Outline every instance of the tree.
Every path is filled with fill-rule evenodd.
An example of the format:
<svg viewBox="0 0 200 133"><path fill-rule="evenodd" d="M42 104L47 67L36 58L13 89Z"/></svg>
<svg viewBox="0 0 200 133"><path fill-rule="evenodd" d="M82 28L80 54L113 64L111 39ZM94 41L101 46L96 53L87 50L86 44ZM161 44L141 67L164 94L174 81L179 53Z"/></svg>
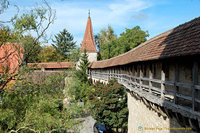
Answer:
<svg viewBox="0 0 200 133"><path fill-rule="evenodd" d="M126 32L121 33L119 38L115 39L110 39L110 41L102 41L102 44L98 45L100 46L99 51L100 49L100 53L101 59L107 59L111 58L115 56L117 56L126 52L130 50L135 47L136 47L140 44L146 41L146 37L150 36L149 35L147 31L146 32L142 30L141 29L139 26L137 26L131 29L126 29ZM102 32L103 33L102 35L106 34L103 32Z"/></svg>
<svg viewBox="0 0 200 133"><path fill-rule="evenodd" d="M79 80L83 83L89 82L88 81L88 76L87 72L89 63L88 58L88 56L86 52L86 49L84 49L84 51L80 59L80 65L78 67L80 68L76 71L76 75Z"/></svg>
<svg viewBox="0 0 200 133"><path fill-rule="evenodd" d="M73 49L75 49L76 45L75 46L76 42L73 41L73 37L65 28L64 30L59 33L60 34L55 35L55 39L57 40L52 40L53 44L52 45L61 56L65 59L69 58L68 56Z"/></svg>
<svg viewBox="0 0 200 133"><path fill-rule="evenodd" d="M72 128L72 127L80 122L74 119L78 115L80 114L80 110L77 106L73 105L67 107L67 111L63 106L63 102L62 101L64 96L63 93L64 81L63 77L67 77L66 73L55 73L44 78L40 76L35 75L36 79L35 79L30 76L26 76L27 72L21 71L22 75L17 78L23 77L23 80L18 80L14 86L8 90L6 90L4 94L1 98L2 102L0 105L0 131L3 132L17 133L24 132L57 132L59 133L64 132L68 132L67 130ZM38 80L41 82L36 82Z"/></svg>
<svg viewBox="0 0 200 133"><path fill-rule="evenodd" d="M19 63L20 61L19 67L21 67L28 62L29 58L29 56L34 54L35 51L34 51L37 46L38 48L38 43L39 43L40 46L41 43L38 42L46 42L48 40L46 37L46 31L49 27L54 21L55 17L55 13L48 4L45 0L43 0L44 2L44 4L42 6L34 8L29 11L27 11L20 16L21 17L16 16L8 22L12 22L14 28L10 30L13 32L8 34L13 35L14 35L15 39L12 43L18 43L14 45L22 44L26 35L30 35L31 34L35 35L33 39L33 43L28 43L30 44L26 45L28 47L26 52L24 54L22 59L20 55L22 54L21 46L16 47L18 51ZM3 83L2 82L1 86L2 91L3 89L9 82L10 81L15 78L17 74L17 69L14 73L13 71L14 74L6 73L4 77L7 77ZM9 41L9 36L6 32L5 34L1 34L6 36L0 38L4 38L4 42L0 41L1 43L0 47L2 47L2 44ZM4 59L8 57L4 57L2 58L0 58L0 63ZM8 7L9 3L4 5L7 5L6 6L5 8L3 6L3 9L5 9ZM3 22L2 20L0 23L2 24ZM5 1L7 2L7 0L2 0ZM1 3L5 4L1 1Z"/></svg>
<svg viewBox="0 0 200 133"><path fill-rule="evenodd" d="M135 26L134 28L130 29L126 29L126 32L121 33L119 39L120 43L128 45L128 49L127 49L128 51L135 47L136 47L140 44L146 41L146 37L148 37L149 36L148 31L145 31L141 30L140 26Z"/></svg>
<svg viewBox="0 0 200 133"><path fill-rule="evenodd" d="M80 57L80 48L78 47L74 49L68 54L68 61L71 62L78 62Z"/></svg>
<svg viewBox="0 0 200 133"><path fill-rule="evenodd" d="M31 35L27 35L23 37L22 42L24 50L24 54L27 55L28 53L28 52L32 50L31 55L30 53L29 56L27 56L27 63L33 62L37 62L41 61L39 59L39 54L42 49L42 47L41 47L39 42L36 44L34 49L33 50L31 49L33 48L29 46L33 45L34 41L34 37L31 36Z"/></svg>
<svg viewBox="0 0 200 133"><path fill-rule="evenodd" d="M33 52L34 54L34 48L38 46L38 42L43 42L43 43L47 42L48 38L47 39L46 32L47 30L54 21L55 19L55 11L52 10L48 3L44 0L44 5L40 7L37 7L28 11L27 12L22 14L18 19L18 17L12 21L14 28L14 32L18 37L18 42L19 42L23 41L23 37L27 35L34 34L33 43L30 44L28 49L30 50L28 52L27 50L23 57L24 62L27 63L29 57Z"/></svg>
<svg viewBox="0 0 200 133"><path fill-rule="evenodd" d="M40 62L60 62L64 60L64 58L58 53L57 52L55 48L51 46L46 46L42 47L41 51L38 56Z"/></svg>
<svg viewBox="0 0 200 133"><path fill-rule="evenodd" d="M117 35L113 33L115 32L114 31L113 29L109 24L107 29L105 29L101 30L99 34L95 35L95 42L97 46L97 47L99 50L98 59L104 59L105 54L103 49L105 48L106 44L107 44L113 40L117 39ZM101 58L102 57L104 58Z"/></svg>
<svg viewBox="0 0 200 133"><path fill-rule="evenodd" d="M89 101L91 105L91 109L94 119L101 122L108 126L109 129L116 128L118 133L118 129L127 129L128 119L127 97L127 95L125 89L122 85L118 84L116 80L110 80L107 85L105 85L99 82L95 83L94 88L96 89L88 95Z"/></svg>

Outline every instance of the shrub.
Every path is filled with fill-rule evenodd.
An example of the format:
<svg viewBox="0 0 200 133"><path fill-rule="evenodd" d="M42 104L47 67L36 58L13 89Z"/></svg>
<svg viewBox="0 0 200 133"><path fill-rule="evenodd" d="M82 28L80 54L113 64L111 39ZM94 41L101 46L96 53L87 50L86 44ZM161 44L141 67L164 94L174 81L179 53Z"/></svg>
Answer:
<svg viewBox="0 0 200 133"><path fill-rule="evenodd" d="M90 101L91 107L92 113L93 111L93 116L96 120L101 122L108 126L108 128L115 128L118 130L119 128L123 129L127 129L128 119L127 97L127 96L126 92L123 86L119 84L114 80L110 80L107 85L101 84L103 83L98 82L94 85L95 91L90 94L89 95L88 97Z"/></svg>

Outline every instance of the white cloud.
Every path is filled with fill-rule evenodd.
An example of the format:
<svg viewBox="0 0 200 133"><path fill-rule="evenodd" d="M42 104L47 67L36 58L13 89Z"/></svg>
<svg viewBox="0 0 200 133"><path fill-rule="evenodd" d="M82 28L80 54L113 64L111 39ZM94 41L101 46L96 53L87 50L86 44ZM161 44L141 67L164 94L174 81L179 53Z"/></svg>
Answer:
<svg viewBox="0 0 200 133"><path fill-rule="evenodd" d="M139 13L139 12L152 6L152 0L113 0L90 1L86 1L76 0L78 1L69 0L63 1L49 0L49 3L52 8L52 9L56 10L56 19L53 25L52 24L46 33L50 36L57 34L65 28L71 33L74 35L74 39L78 42L77 43L78 46L81 42L83 38L86 26L87 19L88 15L88 10L90 9L91 11L91 15L93 27L94 34L97 34L101 29L106 28L108 24L110 25L115 29L123 28L124 29L130 22L131 24L130 19L132 18L133 14ZM21 7L27 9L36 5L28 0L24 2L24 0L20 0L16 3ZM12 10L9 12L13 12L8 16L13 16L11 15L14 11ZM2 17L2 15L0 15L0 20ZM39 0L35 0L38 2L39 4Z"/></svg>
<svg viewBox="0 0 200 133"><path fill-rule="evenodd" d="M152 6L152 5L151 1L137 0L111 0L113 1L105 2L107 1L98 2L94 1L90 2L72 1L68 2L70 1L55 2L51 4L52 8L56 10L57 18L54 25L51 28L52 33L56 34L64 28L65 28L74 35L78 45L81 43L80 38L82 33L82 38L83 38L87 20L88 13L88 9L92 10L91 11L91 16L93 25L93 29L96 33L107 26L108 24L114 27L123 27L125 28L133 14L141 11Z"/></svg>

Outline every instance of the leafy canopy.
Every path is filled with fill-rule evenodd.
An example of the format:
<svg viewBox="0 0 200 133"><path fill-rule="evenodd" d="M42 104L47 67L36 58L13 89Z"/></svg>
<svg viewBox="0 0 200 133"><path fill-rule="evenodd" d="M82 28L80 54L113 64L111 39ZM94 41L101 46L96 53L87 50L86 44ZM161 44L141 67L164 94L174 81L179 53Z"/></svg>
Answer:
<svg viewBox="0 0 200 133"><path fill-rule="evenodd" d="M65 59L58 53L57 53L55 48L51 46L43 46L38 56L39 60L39 61L44 62L55 62L62 61Z"/></svg>
<svg viewBox="0 0 200 133"><path fill-rule="evenodd" d="M95 37L97 45L99 45L99 56L98 56L100 60L107 59L117 56L126 52L136 47L142 43L146 41L146 37L150 36L149 35L147 31L143 31L139 26L137 26L131 29L126 29L126 32L121 33L120 35L121 36L117 38L114 33L114 32L111 27L109 28L108 26L108 30L103 30Z"/></svg>

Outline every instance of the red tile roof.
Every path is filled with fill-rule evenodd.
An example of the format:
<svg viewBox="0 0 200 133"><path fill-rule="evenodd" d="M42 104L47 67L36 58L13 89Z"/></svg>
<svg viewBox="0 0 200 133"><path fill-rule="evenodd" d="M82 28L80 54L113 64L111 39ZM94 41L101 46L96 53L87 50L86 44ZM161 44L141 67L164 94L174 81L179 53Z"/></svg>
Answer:
<svg viewBox="0 0 200 133"><path fill-rule="evenodd" d="M86 28L85 33L81 46L80 50L83 51L85 48L87 51L88 52L93 52L97 53L97 49L96 48L93 34L92 25L91 19L92 18L88 17Z"/></svg>
<svg viewBox="0 0 200 133"><path fill-rule="evenodd" d="M128 64L134 62L153 60L168 58L172 57L176 57L192 55L200 55L200 17L181 25L175 28L165 32L147 41L135 48L128 52L110 59L95 62L91 63L89 67L92 68L102 68L115 66L120 65Z"/></svg>
<svg viewBox="0 0 200 133"><path fill-rule="evenodd" d="M72 68L75 64L76 63L68 62L50 62L48 63L28 63L29 68L30 67L37 68L42 68L42 67L46 68L50 68L54 69L59 68Z"/></svg>
<svg viewBox="0 0 200 133"><path fill-rule="evenodd" d="M14 73L16 72L18 68L20 63L21 63L23 56L23 50L20 44L14 43L5 43L0 46L0 73L6 72L5 71L7 68L9 73Z"/></svg>

